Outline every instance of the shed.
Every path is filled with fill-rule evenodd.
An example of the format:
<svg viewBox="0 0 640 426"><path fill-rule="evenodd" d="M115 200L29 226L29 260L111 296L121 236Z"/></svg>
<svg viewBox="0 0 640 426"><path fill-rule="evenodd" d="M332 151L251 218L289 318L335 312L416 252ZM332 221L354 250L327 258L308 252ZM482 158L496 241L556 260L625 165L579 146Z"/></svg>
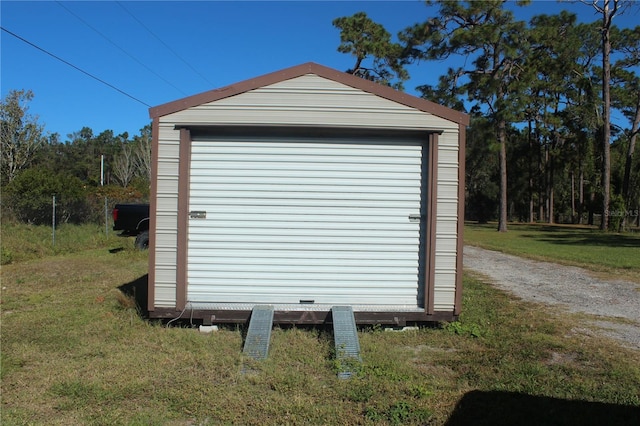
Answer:
<svg viewBox="0 0 640 426"><path fill-rule="evenodd" d="M465 130L470 120L466 114L315 63L307 63L151 108L153 123L153 158L150 207L149 308L151 318L175 318L182 314L208 323L245 322L256 305L272 305L275 322L305 324L330 323L333 306L351 306L357 323L394 325L456 319L461 309L464 188Z"/></svg>

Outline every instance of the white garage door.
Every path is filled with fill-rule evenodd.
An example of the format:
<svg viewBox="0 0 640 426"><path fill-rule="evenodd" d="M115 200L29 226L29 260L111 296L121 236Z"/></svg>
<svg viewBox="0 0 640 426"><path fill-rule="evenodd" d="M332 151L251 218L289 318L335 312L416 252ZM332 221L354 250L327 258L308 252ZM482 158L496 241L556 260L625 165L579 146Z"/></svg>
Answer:
<svg viewBox="0 0 640 426"><path fill-rule="evenodd" d="M423 295L420 271L421 196L423 184L423 165L422 143L414 139L349 138L249 137L227 136L214 138L194 138L192 145L188 234L188 301L194 303L290 304L311 306L321 304L369 305L414 308L421 307Z"/></svg>

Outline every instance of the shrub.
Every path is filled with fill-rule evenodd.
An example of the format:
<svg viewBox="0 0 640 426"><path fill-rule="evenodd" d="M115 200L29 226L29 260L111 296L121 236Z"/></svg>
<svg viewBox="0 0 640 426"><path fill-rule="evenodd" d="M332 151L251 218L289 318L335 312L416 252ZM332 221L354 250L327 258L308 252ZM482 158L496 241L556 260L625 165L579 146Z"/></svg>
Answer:
<svg viewBox="0 0 640 426"><path fill-rule="evenodd" d="M86 223L103 223L105 216L105 197L107 200L107 212L109 215L116 203L142 203L148 201L148 195L146 196L140 191L133 187L123 187L115 185L107 185L102 187L97 187L87 194L87 200L88 210L83 220Z"/></svg>
<svg viewBox="0 0 640 426"><path fill-rule="evenodd" d="M53 196L56 196L56 223L81 223L87 209L85 190L81 181L76 177L65 174L53 174L49 171L41 168L30 168L20 174L6 186L4 203L6 208L10 209L17 220L28 223L37 224L46 224L52 222Z"/></svg>

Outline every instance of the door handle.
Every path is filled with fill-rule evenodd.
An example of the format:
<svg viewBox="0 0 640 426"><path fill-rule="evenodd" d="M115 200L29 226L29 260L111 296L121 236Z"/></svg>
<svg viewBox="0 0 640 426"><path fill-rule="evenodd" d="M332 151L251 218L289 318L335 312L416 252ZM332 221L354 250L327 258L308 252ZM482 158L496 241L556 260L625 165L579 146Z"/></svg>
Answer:
<svg viewBox="0 0 640 426"><path fill-rule="evenodd" d="M408 217L409 221L412 222L419 222L426 217L425 215L415 214L410 214Z"/></svg>

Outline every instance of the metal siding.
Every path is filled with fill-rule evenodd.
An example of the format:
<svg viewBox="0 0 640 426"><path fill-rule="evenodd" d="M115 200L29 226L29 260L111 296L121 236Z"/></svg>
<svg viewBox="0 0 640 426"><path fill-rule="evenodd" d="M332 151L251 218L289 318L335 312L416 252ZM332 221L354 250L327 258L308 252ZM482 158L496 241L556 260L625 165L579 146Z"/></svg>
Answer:
<svg viewBox="0 0 640 426"><path fill-rule="evenodd" d="M156 218L156 223L157 229L164 230L171 227L175 222L176 218L174 215L158 214Z"/></svg>
<svg viewBox="0 0 640 426"><path fill-rule="evenodd" d="M455 257L455 250L450 251L446 252L443 250L440 251L442 252L436 255L436 261L439 265L441 269L447 273L452 272L450 271L455 271L456 258Z"/></svg>
<svg viewBox="0 0 640 426"><path fill-rule="evenodd" d="M258 125L297 125L333 127L401 128L428 129L456 129L458 124L415 109L313 74L303 76L266 86L237 95L201 105L165 116L175 123L239 125L243 124Z"/></svg>
<svg viewBox="0 0 640 426"><path fill-rule="evenodd" d="M166 269L167 265L171 265L174 260L175 255L170 252L164 251L160 251L156 257L156 263L158 266L163 265Z"/></svg>
<svg viewBox="0 0 640 426"><path fill-rule="evenodd" d="M439 137L439 149L454 149L457 151L459 150L458 139L458 128L456 125L455 127L447 130L442 133Z"/></svg>
<svg viewBox="0 0 640 426"><path fill-rule="evenodd" d="M165 180L169 177L177 177L176 169L177 165L177 161L173 161L164 159L159 159L157 171L159 175Z"/></svg>
<svg viewBox="0 0 640 426"><path fill-rule="evenodd" d="M458 132L446 131L438 138L437 207L435 261L434 306L435 311L448 311L453 310L455 300L457 246L458 198L458 154L459 150L457 138Z"/></svg>
<svg viewBox="0 0 640 426"><path fill-rule="evenodd" d="M439 163L438 170L438 180L439 184L444 182L457 183L458 179L458 168L450 164L444 163L445 164Z"/></svg>
<svg viewBox="0 0 640 426"><path fill-rule="evenodd" d="M458 165L458 150L444 147L440 147L439 154L439 164L445 165L450 165L454 167Z"/></svg>
<svg viewBox="0 0 640 426"><path fill-rule="evenodd" d="M438 224L438 228L437 229L438 235L447 235L457 237L457 220L449 220L441 219Z"/></svg>
<svg viewBox="0 0 640 426"><path fill-rule="evenodd" d="M159 128L158 155L158 161L156 165L157 181L155 239L155 259L154 306L159 307L176 307L176 278L177 256L176 250L177 236L177 208L179 152L179 133L173 130L173 125L161 119Z"/></svg>
<svg viewBox="0 0 640 426"><path fill-rule="evenodd" d="M437 206L438 210L437 214L438 220L443 219L448 220L452 218L457 217L457 201L450 199L444 199L443 197L439 197Z"/></svg>
<svg viewBox="0 0 640 426"><path fill-rule="evenodd" d="M190 211L206 211L206 219L190 219L188 235L188 301L195 303L284 303L299 304L301 300L312 300L318 304L354 304L406 306L413 309L418 305L419 223L409 221L409 214L420 214L421 181L421 144L414 140L391 144L362 144L349 140L287 140L259 140L228 137L222 140L194 140L192 144Z"/></svg>
<svg viewBox="0 0 640 426"><path fill-rule="evenodd" d="M160 308L173 308L176 306L175 291L175 285L164 283L158 280L163 278L162 270L158 268L156 273L155 298L155 307ZM171 271L167 270L167 275L171 275Z"/></svg>
<svg viewBox="0 0 640 426"><path fill-rule="evenodd" d="M451 311L451 301L455 296L455 288L451 287L452 288L441 289L435 293L434 298L434 306L436 311ZM450 280L455 279L455 274L437 274L436 277L437 279L449 281Z"/></svg>

